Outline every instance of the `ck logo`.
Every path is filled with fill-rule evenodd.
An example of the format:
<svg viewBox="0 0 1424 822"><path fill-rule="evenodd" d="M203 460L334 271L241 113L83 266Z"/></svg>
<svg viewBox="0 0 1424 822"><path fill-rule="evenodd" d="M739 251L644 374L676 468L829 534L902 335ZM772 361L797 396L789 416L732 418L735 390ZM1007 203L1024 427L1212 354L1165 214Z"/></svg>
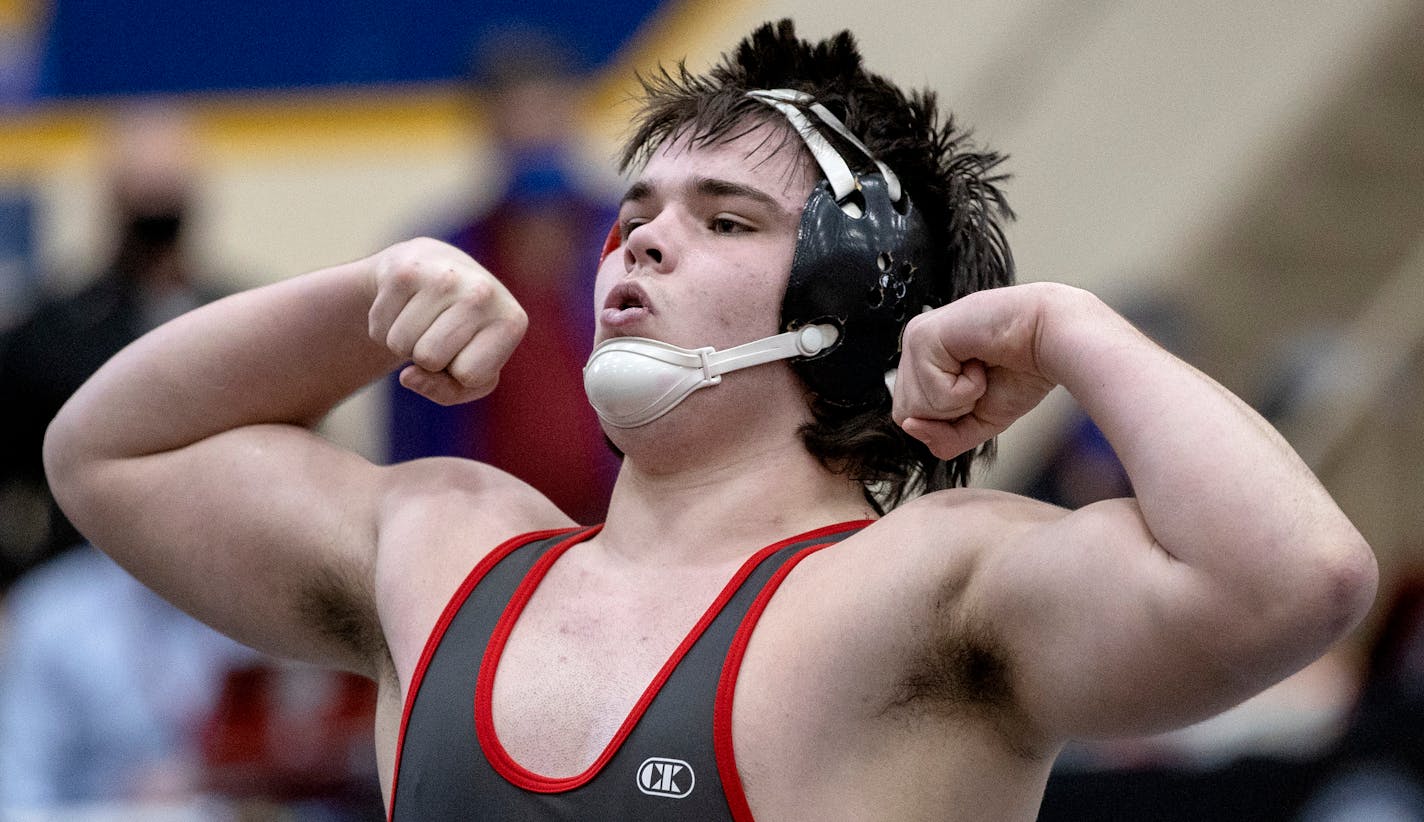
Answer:
<svg viewBox="0 0 1424 822"><path fill-rule="evenodd" d="M635 776L639 789L646 794L674 798L683 798L691 793L695 784L695 777L691 766L682 760L654 757L649 757L639 767Z"/></svg>

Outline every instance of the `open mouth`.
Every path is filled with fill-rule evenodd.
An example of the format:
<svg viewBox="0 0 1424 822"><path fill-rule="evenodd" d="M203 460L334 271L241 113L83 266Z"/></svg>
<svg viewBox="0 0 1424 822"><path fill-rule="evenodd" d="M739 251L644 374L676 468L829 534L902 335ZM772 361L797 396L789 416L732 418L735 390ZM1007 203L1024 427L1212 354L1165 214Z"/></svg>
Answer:
<svg viewBox="0 0 1424 822"><path fill-rule="evenodd" d="M618 285L610 292L605 302L605 308L620 312L638 309L649 310L649 303L646 295L640 287L632 283L626 282Z"/></svg>

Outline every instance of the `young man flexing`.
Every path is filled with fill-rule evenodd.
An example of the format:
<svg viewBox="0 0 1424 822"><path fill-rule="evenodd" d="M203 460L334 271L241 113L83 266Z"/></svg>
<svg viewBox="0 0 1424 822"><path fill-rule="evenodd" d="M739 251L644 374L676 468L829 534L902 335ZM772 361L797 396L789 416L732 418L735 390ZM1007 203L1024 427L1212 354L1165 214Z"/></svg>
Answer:
<svg viewBox="0 0 1424 822"><path fill-rule="evenodd" d="M1153 732L1217 713L1305 665L1362 618L1377 577L1368 546L1285 442L1240 400L1155 345L1089 293L1051 283L1011 286L992 154L972 152L926 94L907 95L863 68L849 35L807 44L785 23L759 29L704 77L675 70L645 83L649 99L624 161L637 170L597 277L597 344L586 371L588 394L624 460L605 525L581 529L525 485L486 466L444 458L378 468L312 434L311 426L344 397L404 361L403 384L441 403L471 401L491 391L525 321L493 273L451 247L416 239L363 259L235 296L163 326L119 355L82 389L51 428L45 456L58 497L85 533L151 586L210 623L257 648L365 673L380 684L377 745L392 813L398 819L1033 819L1054 756L1067 739ZM1138 496L1066 511L1004 493L962 488L972 456L1058 384L1073 393L1118 450Z"/></svg>

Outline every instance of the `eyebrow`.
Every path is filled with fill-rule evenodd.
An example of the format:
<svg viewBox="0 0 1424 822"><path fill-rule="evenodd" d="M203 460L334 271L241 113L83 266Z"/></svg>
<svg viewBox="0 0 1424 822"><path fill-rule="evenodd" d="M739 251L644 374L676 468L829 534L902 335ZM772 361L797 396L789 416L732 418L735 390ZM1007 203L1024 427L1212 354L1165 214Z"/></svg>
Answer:
<svg viewBox="0 0 1424 822"><path fill-rule="evenodd" d="M787 212L782 204L764 191L751 186L719 178L702 177L694 180L691 187L696 194L707 197L737 197L746 199L779 213ZM654 187L645 181L640 180L633 183L627 190L620 201L620 205L632 202L639 202L652 198L654 194Z"/></svg>
<svg viewBox="0 0 1424 822"><path fill-rule="evenodd" d="M645 182L640 180L633 183L627 190L620 201L620 205L632 202L640 202L649 199L652 195L652 186Z"/></svg>

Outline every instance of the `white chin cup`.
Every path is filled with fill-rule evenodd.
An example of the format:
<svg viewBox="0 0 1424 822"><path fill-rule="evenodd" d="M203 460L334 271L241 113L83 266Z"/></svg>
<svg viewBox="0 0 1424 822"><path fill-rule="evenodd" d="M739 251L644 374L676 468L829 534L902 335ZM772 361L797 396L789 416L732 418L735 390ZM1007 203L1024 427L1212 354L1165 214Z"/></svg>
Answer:
<svg viewBox="0 0 1424 822"><path fill-rule="evenodd" d="M830 324L814 324L718 352L712 347L688 349L657 340L637 337L620 337L607 340L595 348L584 368L584 386L590 403L603 421L617 428L639 427L661 417L698 389L720 383L724 373L796 356L812 356L832 346L838 338L838 330Z"/></svg>

